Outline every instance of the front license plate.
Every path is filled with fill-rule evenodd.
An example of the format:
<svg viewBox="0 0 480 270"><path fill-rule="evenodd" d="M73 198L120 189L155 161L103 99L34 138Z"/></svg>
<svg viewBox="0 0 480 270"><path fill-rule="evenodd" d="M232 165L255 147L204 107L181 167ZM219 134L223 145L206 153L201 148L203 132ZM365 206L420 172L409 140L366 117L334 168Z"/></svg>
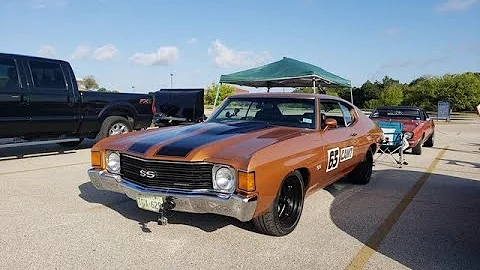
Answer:
<svg viewBox="0 0 480 270"><path fill-rule="evenodd" d="M150 196L140 196L136 199L138 207L142 209L155 212L159 212L163 204L163 199L162 197Z"/></svg>

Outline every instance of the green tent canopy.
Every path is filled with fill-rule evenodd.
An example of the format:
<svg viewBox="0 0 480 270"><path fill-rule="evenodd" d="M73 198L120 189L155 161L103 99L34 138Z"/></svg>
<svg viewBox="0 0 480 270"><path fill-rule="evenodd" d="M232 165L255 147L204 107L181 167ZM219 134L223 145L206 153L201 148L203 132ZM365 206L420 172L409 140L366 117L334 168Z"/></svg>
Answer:
<svg viewBox="0 0 480 270"><path fill-rule="evenodd" d="M224 83L247 86L254 87L265 87L269 88L276 87L303 87L320 86L324 87L329 86L336 86L351 87L351 82L348 80L327 71L314 65L290 58L284 57L283 59L275 62L258 67L230 74L221 76L220 83Z"/></svg>

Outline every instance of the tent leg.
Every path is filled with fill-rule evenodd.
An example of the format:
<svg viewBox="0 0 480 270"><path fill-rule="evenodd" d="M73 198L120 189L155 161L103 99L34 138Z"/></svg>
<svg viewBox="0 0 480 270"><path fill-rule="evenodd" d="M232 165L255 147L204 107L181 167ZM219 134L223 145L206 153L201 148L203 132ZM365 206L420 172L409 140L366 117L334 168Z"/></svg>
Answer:
<svg viewBox="0 0 480 270"><path fill-rule="evenodd" d="M353 105L353 90L351 86L350 88L351 102Z"/></svg>
<svg viewBox="0 0 480 270"><path fill-rule="evenodd" d="M267 87L267 93L269 93L270 89L270 87Z"/></svg>
<svg viewBox="0 0 480 270"><path fill-rule="evenodd" d="M313 83L313 92L315 95L316 91L316 82L314 78Z"/></svg>
<svg viewBox="0 0 480 270"><path fill-rule="evenodd" d="M216 96L215 99L213 109L217 108L216 107L219 96L220 90L222 84L220 83L217 88Z"/></svg>

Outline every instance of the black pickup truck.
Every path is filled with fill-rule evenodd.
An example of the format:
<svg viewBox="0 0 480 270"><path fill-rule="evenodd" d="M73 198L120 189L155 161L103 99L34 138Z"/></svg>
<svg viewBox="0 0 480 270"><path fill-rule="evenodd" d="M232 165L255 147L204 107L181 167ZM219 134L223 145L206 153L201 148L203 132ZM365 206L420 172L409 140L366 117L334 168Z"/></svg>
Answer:
<svg viewBox="0 0 480 270"><path fill-rule="evenodd" d="M109 136L147 128L152 124L153 112L152 114L153 96L146 94L114 93L102 93L90 91L79 91L74 73L69 63L65 61L29 56L0 53L0 138L13 138L16 142L35 141L46 141L69 145L76 145L85 138L92 138L101 139Z"/></svg>

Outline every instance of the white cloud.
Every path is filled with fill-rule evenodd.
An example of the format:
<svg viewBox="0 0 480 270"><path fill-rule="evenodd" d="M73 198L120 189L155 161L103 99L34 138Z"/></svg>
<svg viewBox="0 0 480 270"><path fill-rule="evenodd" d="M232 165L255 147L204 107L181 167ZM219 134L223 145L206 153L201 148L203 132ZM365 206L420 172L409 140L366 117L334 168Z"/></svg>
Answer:
<svg viewBox="0 0 480 270"><path fill-rule="evenodd" d="M79 45L74 51L71 56L71 59L75 60L78 59L83 59L87 58L90 54L91 53L91 49L89 46L83 45Z"/></svg>
<svg viewBox="0 0 480 270"><path fill-rule="evenodd" d="M39 56L44 57L50 57L50 58L55 56L56 52L54 47L50 45L43 45L37 52Z"/></svg>
<svg viewBox="0 0 480 270"><path fill-rule="evenodd" d="M472 7L480 1L476 0L448 0L445 2L441 3L436 6L436 10L439 12L460 11L468 10L468 9Z"/></svg>
<svg viewBox="0 0 480 270"><path fill-rule="evenodd" d="M170 46L172 47L160 47L157 52L151 53L141 53L137 52L129 59L138 64L147 66L164 65L168 65L178 59L178 48Z"/></svg>
<svg viewBox="0 0 480 270"><path fill-rule="evenodd" d="M100 61L109 60L114 58L118 55L119 51L113 44L107 44L103 46L96 49L93 53L93 58L96 60Z"/></svg>
<svg viewBox="0 0 480 270"><path fill-rule="evenodd" d="M193 37L187 41L189 44L196 44L198 41L199 40L195 37Z"/></svg>
<svg viewBox="0 0 480 270"><path fill-rule="evenodd" d="M30 7L34 9L42 9L48 7L63 7L68 5L70 3L66 0L30 0Z"/></svg>
<svg viewBox="0 0 480 270"><path fill-rule="evenodd" d="M268 62L271 58L271 54L267 52L255 53L247 51L240 51L230 48L217 39L212 44L208 51L211 56L212 56L215 63L218 67L251 67Z"/></svg>
<svg viewBox="0 0 480 270"><path fill-rule="evenodd" d="M395 27L389 27L391 28L387 28L382 31L382 35L388 37L394 37L398 36L401 32L401 30L399 28Z"/></svg>

